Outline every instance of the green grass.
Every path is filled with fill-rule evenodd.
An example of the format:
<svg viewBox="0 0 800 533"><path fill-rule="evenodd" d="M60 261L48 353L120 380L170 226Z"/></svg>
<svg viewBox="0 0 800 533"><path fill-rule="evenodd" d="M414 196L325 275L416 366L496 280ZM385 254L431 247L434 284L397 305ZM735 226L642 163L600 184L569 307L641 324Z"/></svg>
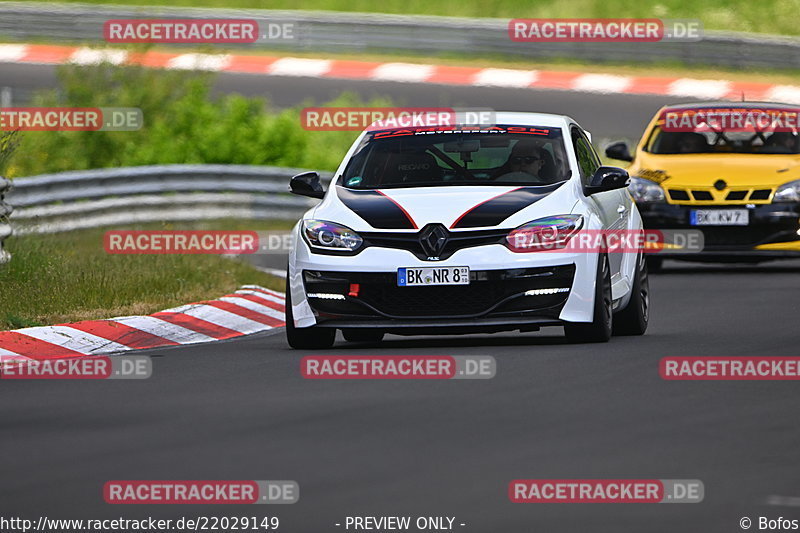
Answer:
<svg viewBox="0 0 800 533"><path fill-rule="evenodd" d="M790 35L800 35L800 26L795 21L795 16L800 10L800 0L769 0L758 2L750 0L659 0L648 2L637 0L574 0L559 2L548 0L441 0L436 2L428 0L384 0L380 2L373 0L305 0L299 3L295 0L133 0L119 3L133 5L157 5L201 7L281 9L325 10L349 12L377 12L397 14L416 14L473 17L526 18L554 17L563 18L618 18L655 17L669 19L691 18L701 20L707 29L729 30ZM102 4L113 3L107 0L80 0L84 3Z"/></svg>
<svg viewBox="0 0 800 533"><path fill-rule="evenodd" d="M279 278L265 274L247 264L213 255L108 255L102 246L106 228L43 235L27 235L9 238L6 249L13 254L11 262L0 267L0 330L136 314L147 314L186 303L219 297L245 284L257 284L282 291L284 282ZM286 221L242 221L223 220L198 223L162 223L140 225L123 229L288 230L294 223Z"/></svg>
<svg viewBox="0 0 800 533"><path fill-rule="evenodd" d="M139 131L23 132L11 143L19 145L10 157L6 157L7 143L0 137L0 174L10 178L73 170L163 164L223 164L268 165L326 170L334 170L359 132L349 131L326 132L303 130L301 120L301 106L280 110L274 108L263 98L247 98L237 94L212 95L213 75L195 72L154 70L138 66L124 67L102 64L93 66L63 65L57 69L59 90L41 91L34 96L32 104L40 107L59 106L85 108L110 106L140 108L144 117L144 125ZM323 105L336 106L391 105L389 100L373 98L366 101L353 93L344 93ZM311 99L304 105L314 105Z"/></svg>

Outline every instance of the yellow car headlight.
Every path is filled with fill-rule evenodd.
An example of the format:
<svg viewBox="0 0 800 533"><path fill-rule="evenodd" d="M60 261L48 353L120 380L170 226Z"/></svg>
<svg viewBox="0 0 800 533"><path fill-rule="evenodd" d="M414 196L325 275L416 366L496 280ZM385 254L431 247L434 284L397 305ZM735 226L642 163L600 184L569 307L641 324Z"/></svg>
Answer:
<svg viewBox="0 0 800 533"><path fill-rule="evenodd" d="M773 198L773 203L786 202L800 202L800 180L797 180L781 185L777 190Z"/></svg>
<svg viewBox="0 0 800 533"><path fill-rule="evenodd" d="M665 202L665 193L663 188L653 181L638 177L632 177L629 187L631 194L636 202Z"/></svg>

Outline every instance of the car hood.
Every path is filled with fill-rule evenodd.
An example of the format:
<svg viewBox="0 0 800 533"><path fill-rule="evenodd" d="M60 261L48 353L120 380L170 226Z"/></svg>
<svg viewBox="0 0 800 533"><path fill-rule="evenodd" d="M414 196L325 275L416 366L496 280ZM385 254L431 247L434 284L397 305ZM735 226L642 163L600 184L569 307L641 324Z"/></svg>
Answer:
<svg viewBox="0 0 800 533"><path fill-rule="evenodd" d="M718 180L724 180L729 187L744 187L753 186L774 187L796 179L800 179L800 155L771 154L767 155L732 154L657 155L641 153L630 170L632 175L649 179L672 187L713 187Z"/></svg>
<svg viewBox="0 0 800 533"><path fill-rule="evenodd" d="M342 223L358 231L383 230L415 230L432 223L439 223L452 230L495 227L512 223L520 217L525 218L532 211L539 211L538 206L542 207L542 213L552 208L551 194L555 191L566 188L563 182L549 186L460 186L426 187L364 190L351 189L336 185L320 206L314 212L314 218Z"/></svg>

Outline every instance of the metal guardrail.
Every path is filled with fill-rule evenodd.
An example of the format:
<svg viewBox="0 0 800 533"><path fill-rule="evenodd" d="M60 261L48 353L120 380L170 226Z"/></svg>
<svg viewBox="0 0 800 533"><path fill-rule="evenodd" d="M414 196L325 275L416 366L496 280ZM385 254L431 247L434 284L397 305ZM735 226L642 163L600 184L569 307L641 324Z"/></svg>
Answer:
<svg viewBox="0 0 800 533"><path fill-rule="evenodd" d="M7 220L13 209L10 205L4 202L5 194L11 183L0 175L0 264L7 262L10 258L10 254L3 249L3 241L12 234L12 229Z"/></svg>
<svg viewBox="0 0 800 533"><path fill-rule="evenodd" d="M279 167L234 165L165 165L91 170L18 178L11 182L12 188L5 199L15 208L9 219L15 234L47 233L113 225L125 225L154 221L199 220L217 218L276 219L296 218L315 204L314 200L292 195L287 191L290 177L305 170Z"/></svg>
<svg viewBox="0 0 800 533"><path fill-rule="evenodd" d="M0 38L22 41L40 39L87 43L103 42L103 22L109 19L132 18L249 18L264 23L295 23L295 38L291 40L270 40L242 46L288 51L395 52L430 54L464 52L538 59L565 58L596 62L632 62L649 63L665 61L730 67L797 68L800 64L800 40L768 35L705 31L702 40L695 42L616 43L587 42L562 43L520 43L509 40L506 19L476 19L445 17L302 11L186 8L146 6L139 7L77 4L49 4L22 2L0 2Z"/></svg>

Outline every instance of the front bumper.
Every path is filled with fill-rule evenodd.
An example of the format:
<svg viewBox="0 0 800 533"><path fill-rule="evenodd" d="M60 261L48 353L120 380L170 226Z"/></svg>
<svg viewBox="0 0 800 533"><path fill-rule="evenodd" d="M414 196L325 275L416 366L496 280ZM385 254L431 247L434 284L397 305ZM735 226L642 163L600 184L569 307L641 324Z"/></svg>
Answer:
<svg viewBox="0 0 800 533"><path fill-rule="evenodd" d="M687 259L702 261L725 260L761 260L800 257L800 204L710 205L683 205L659 203L638 203L638 208L642 216L645 228L649 230L701 230L704 236L704 247L702 252L687 254L662 253L664 258ZM742 209L749 210L749 226L701 226L691 225L691 211L697 209Z"/></svg>
<svg viewBox="0 0 800 533"><path fill-rule="evenodd" d="M426 286L398 287L396 272L356 272L303 270L303 282L309 304L317 318L317 325L324 327L362 327L403 328L471 326L476 327L497 327L517 324L526 325L558 324L560 315L568 298L575 277L575 264L561 266L496 270L470 271L470 285Z"/></svg>
<svg viewBox="0 0 800 533"><path fill-rule="evenodd" d="M366 248L355 257L315 254L302 239L296 239L297 244L289 255L289 283L295 327L303 328L327 323L328 327L368 327L364 323L375 324L384 320L384 325L405 328L428 326L455 327L454 321L466 326L481 325L481 332L500 325L497 321L531 324L574 322L591 322L594 308L594 285L597 269L597 253L515 253L499 244L470 247L455 251L449 258L439 261L421 260L410 251L376 246ZM472 294L433 294L423 302L433 304L434 312L415 312L413 302L404 304L412 311L403 311L403 305L395 304L397 268L430 267L434 266L468 266L476 278L470 285L454 288L475 290L479 283L495 284L505 271L519 272L528 269L546 269L562 266L572 266L574 272L569 292L559 294L567 299L561 306L561 299L551 306L560 305L558 309L520 315L520 311L541 311L548 305L535 305L528 307L508 307L509 302L497 305L508 293L484 293L474 306L466 310L465 302ZM326 273L326 277L339 278L337 290L346 289L344 300L337 300L357 307L329 307L308 297L306 272ZM366 293L371 297L363 303L350 301L350 283L375 282L379 285ZM465 309L449 309L445 305L447 297L460 302ZM408 292L421 287L402 287ZM614 298L622 296L623 283L619 283L620 294ZM407 296L419 293L403 292ZM352 276L361 276L357 282ZM518 314L499 315L506 312Z"/></svg>

